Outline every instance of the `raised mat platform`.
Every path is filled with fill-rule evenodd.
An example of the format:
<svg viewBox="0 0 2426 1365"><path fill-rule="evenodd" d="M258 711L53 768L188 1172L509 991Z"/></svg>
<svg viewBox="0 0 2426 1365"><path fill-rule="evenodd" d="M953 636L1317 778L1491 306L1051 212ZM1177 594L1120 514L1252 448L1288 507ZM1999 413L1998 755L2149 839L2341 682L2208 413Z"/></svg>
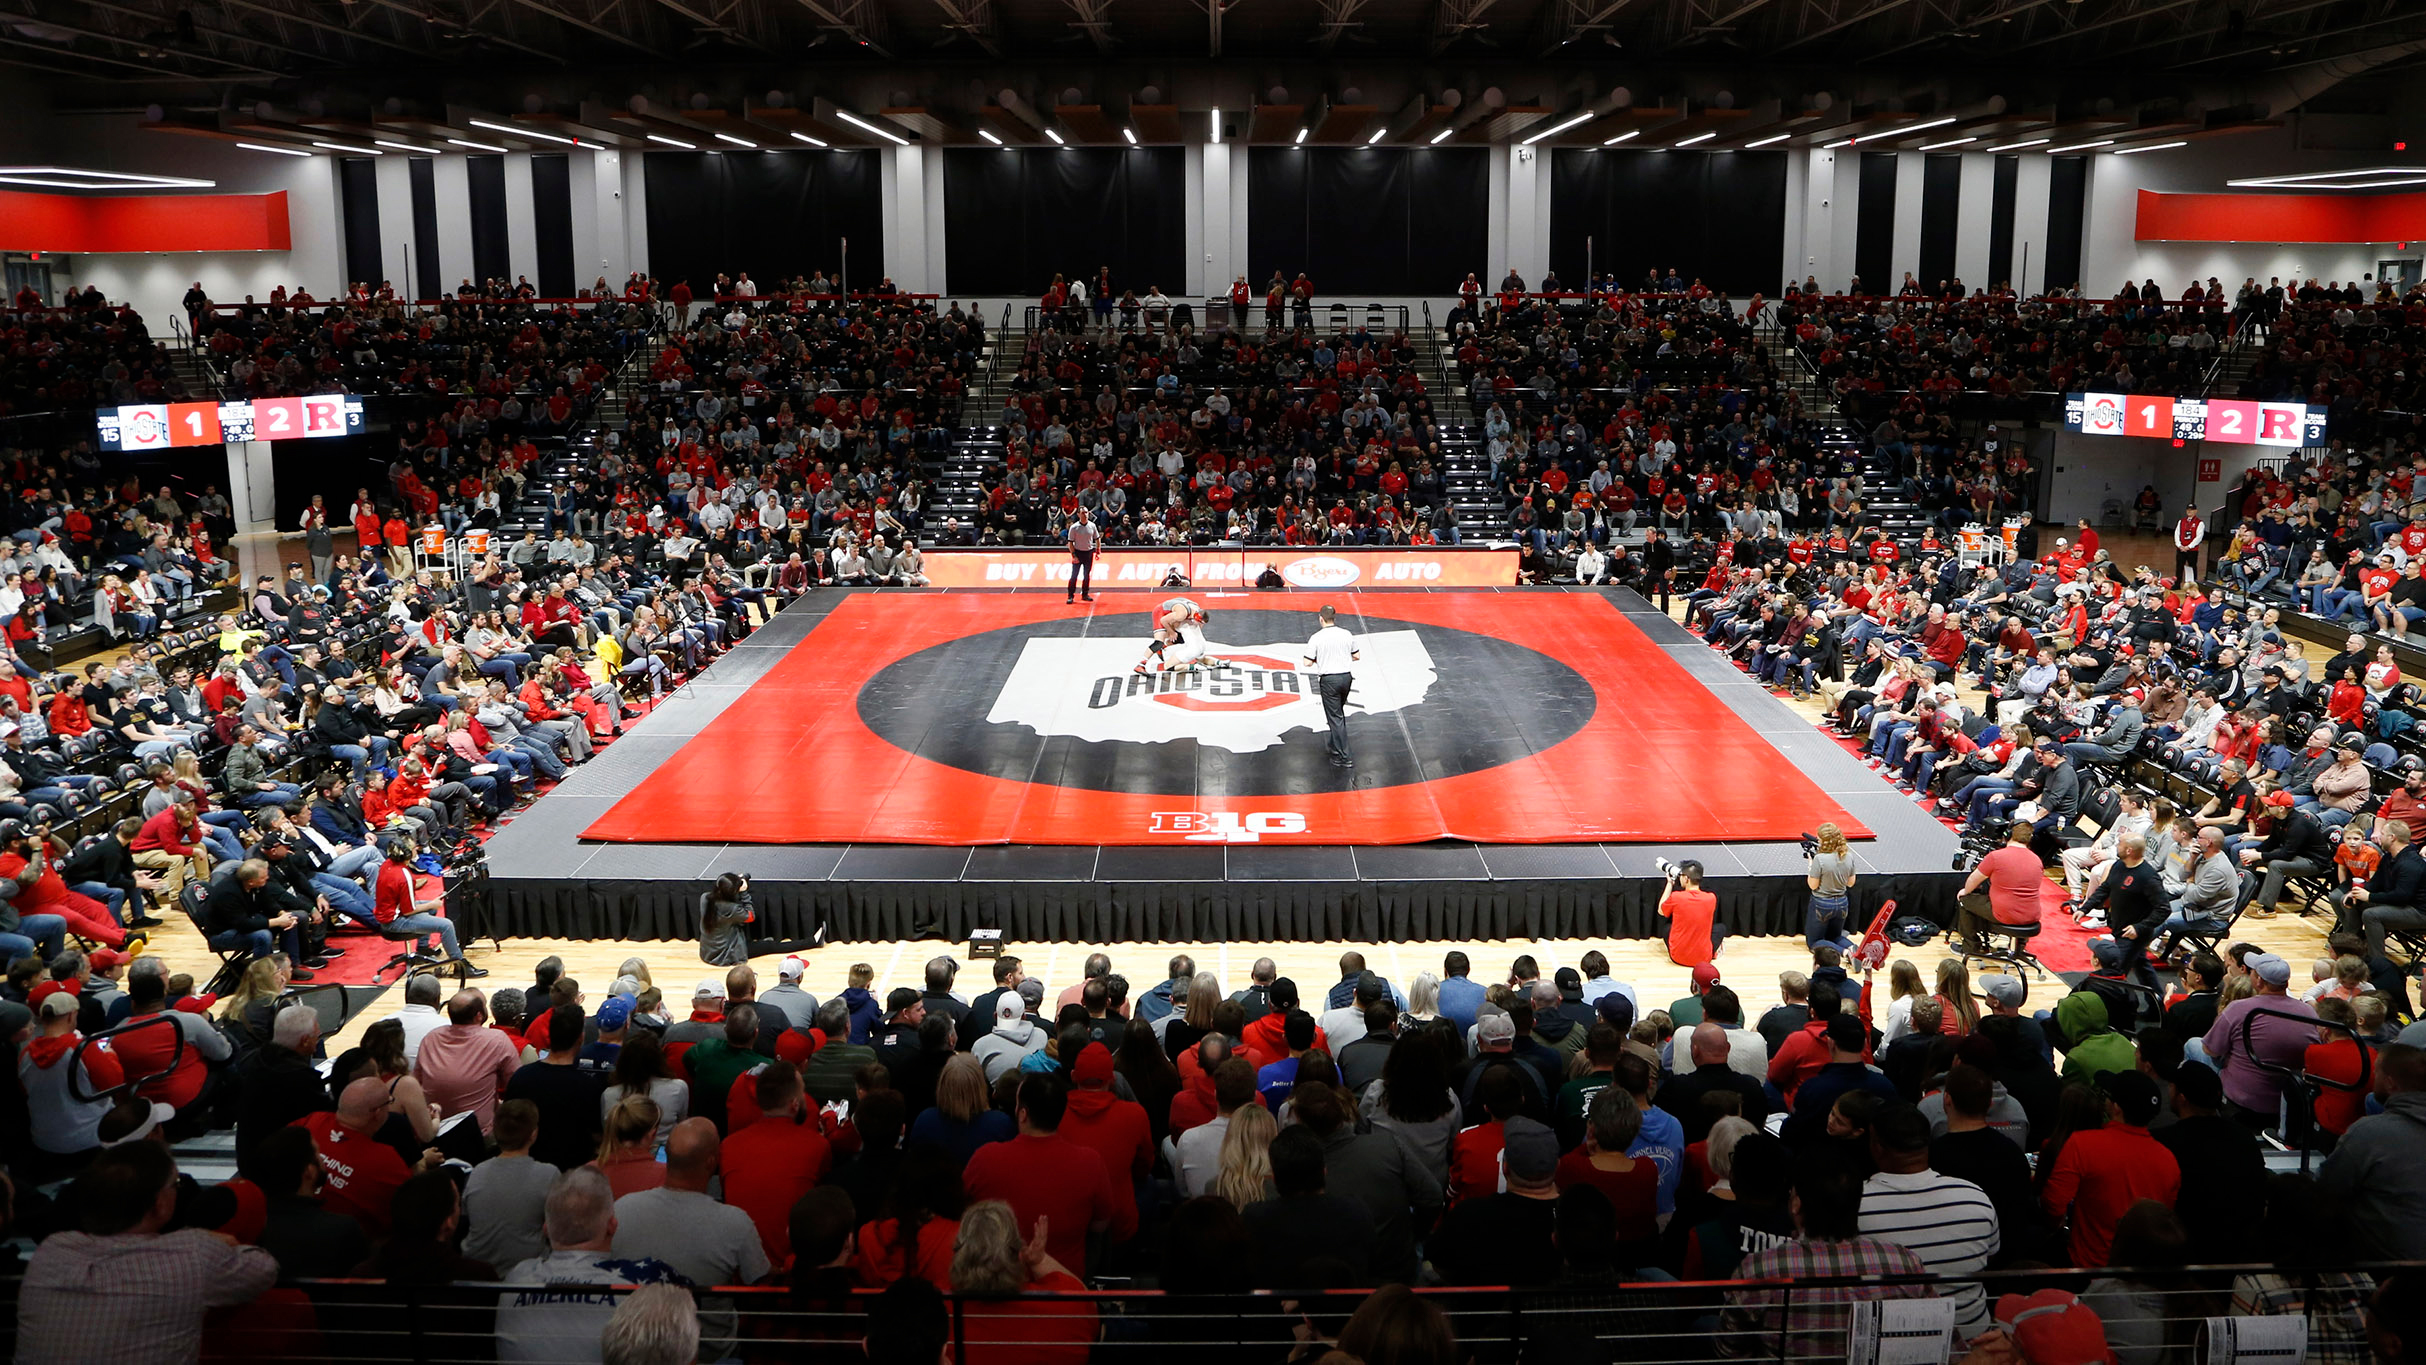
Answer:
<svg viewBox="0 0 2426 1365"><path fill-rule="evenodd" d="M1017 940L1394 939L1651 934L1661 858L1702 860L1732 933L1795 932L1805 896L1795 835L1832 819L1857 840L1864 906L1885 895L1943 914L1955 883L1953 834L1637 595L1621 589L1197 590L1221 668L1183 678L1137 678L1150 610L1168 591L1104 591L1090 607L1041 591L833 591L788 608L491 841L489 857L498 929L505 933L646 939L691 937L704 883L725 869L752 874L766 938L888 939L999 926ZM1364 646L1349 728L1358 767L1334 769L1300 647L1327 601Z"/></svg>

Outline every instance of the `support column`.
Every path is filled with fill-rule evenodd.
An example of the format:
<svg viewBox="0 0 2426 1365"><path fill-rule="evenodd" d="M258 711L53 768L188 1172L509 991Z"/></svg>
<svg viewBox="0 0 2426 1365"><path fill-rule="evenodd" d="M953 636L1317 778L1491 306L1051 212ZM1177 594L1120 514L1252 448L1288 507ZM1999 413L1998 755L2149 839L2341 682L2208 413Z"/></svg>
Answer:
<svg viewBox="0 0 2426 1365"><path fill-rule="evenodd" d="M271 442L230 442L225 445L228 493L232 517L240 535L276 530L276 495Z"/></svg>

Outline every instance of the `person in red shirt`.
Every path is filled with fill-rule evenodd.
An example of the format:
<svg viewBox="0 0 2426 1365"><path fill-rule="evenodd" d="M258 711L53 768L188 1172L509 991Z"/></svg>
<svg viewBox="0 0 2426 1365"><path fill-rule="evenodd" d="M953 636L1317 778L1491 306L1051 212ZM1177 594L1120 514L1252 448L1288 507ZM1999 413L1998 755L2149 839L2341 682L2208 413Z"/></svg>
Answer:
<svg viewBox="0 0 2426 1365"><path fill-rule="evenodd" d="M443 1158L436 1148L425 1149L417 1165L408 1167L396 1150L376 1136L393 1107L387 1080L366 1076L347 1085L334 1112L315 1113L295 1122L311 1136L325 1175L322 1203L328 1210L354 1217L369 1237L379 1239L388 1232L391 1206L397 1188L415 1173L436 1168Z"/></svg>
<svg viewBox="0 0 2426 1365"><path fill-rule="evenodd" d="M2370 1091L2359 1084L2366 1067L2363 1044L2340 1031L2320 1026L2317 1031L2321 1041L2306 1048L2302 1068L2311 1078L2340 1083L2349 1089L2323 1088L2314 1103L2314 1116L2318 1127L2340 1138L2365 1114ZM2329 997L2316 1001L2315 1010L2321 1024L2353 1025L2357 1021L2354 1001ZM2380 1005L2370 1001L2378 1026L2381 1022Z"/></svg>
<svg viewBox="0 0 2426 1365"><path fill-rule="evenodd" d="M148 933L122 928L103 904L70 889L56 868L55 848L46 842L38 844L32 831L19 826L0 850L0 880L16 881L17 888L10 902L21 924L29 917L55 917L76 934L116 950L147 941ZM55 937L59 925L44 919L35 929L25 929L20 936L39 941Z"/></svg>
<svg viewBox="0 0 2426 1365"><path fill-rule="evenodd" d="M2106 1099L2110 1120L2107 1127L2075 1133L2065 1141L2042 1187L2043 1208L2059 1226L2069 1220L2069 1246L2072 1263L2084 1269L2106 1266L2116 1225L2133 1204L2147 1198L2170 1208L2176 1203L2181 1181L2179 1165L2171 1150L2150 1135L2146 1126L2157 1114L2162 1102L2155 1080L2135 1070L2103 1073L2094 1082Z"/></svg>
<svg viewBox="0 0 2426 1365"><path fill-rule="evenodd" d="M725 1202L750 1214L773 1266L781 1270L791 1264L790 1211L798 1199L821 1180L832 1163L831 1146L806 1108L799 1069L789 1062L777 1061L756 1070L758 1119L725 1139L721 1159Z"/></svg>
<svg viewBox="0 0 2426 1365"><path fill-rule="evenodd" d="M1137 1231L1133 1205L1124 1222L1111 1175L1099 1153L1058 1134L1068 1107L1068 1094L1058 1076L1030 1073L1019 1086L1016 1109L1019 1131L1015 1139L982 1145L964 1167L963 1186L970 1203L997 1199L1010 1205L1022 1227L1047 1220L1047 1253L1065 1264L1083 1265L1089 1233L1103 1232L1113 1244L1127 1240Z"/></svg>
<svg viewBox="0 0 2426 1365"><path fill-rule="evenodd" d="M1702 889L1703 865L1695 860L1683 860L1668 868L1668 887L1657 907L1660 917L1669 921L1667 938L1670 960L1679 966L1696 967L1712 962L1727 933L1724 925L1715 921L1716 895Z"/></svg>
<svg viewBox="0 0 2426 1365"><path fill-rule="evenodd" d="M2029 821L2015 820L2008 832L2008 844L1982 857L1965 882L1958 897L1957 935L1975 944L1985 943L1981 936L2001 925L2034 925L2040 922L2043 892L2047 885L2046 866L2029 846L2037 831Z"/></svg>
<svg viewBox="0 0 2426 1365"><path fill-rule="evenodd" d="M1266 990L1270 1011L1248 1024L1242 1033L1238 1051L1259 1069L1292 1055L1285 1036L1286 1016L1300 1005L1299 989L1291 978L1277 977ZM1318 1025L1312 1048L1329 1053L1327 1037Z"/></svg>
<svg viewBox="0 0 2426 1365"><path fill-rule="evenodd" d="M383 929L418 933L417 947L426 952L432 936L443 946L445 963L471 977L485 977L488 970L465 963L454 924L442 915L444 903L442 899L416 900L414 873L410 863L417 850L410 839L396 838L389 846L375 878L374 916Z"/></svg>
<svg viewBox="0 0 2426 1365"><path fill-rule="evenodd" d="M1113 1091L1114 1059L1108 1047L1094 1041L1081 1051L1071 1071L1074 1083L1060 1132L1063 1138L1094 1150L1103 1160L1112 1188L1116 1206L1125 1206L1121 1214L1134 1224L1136 1218L1135 1191L1137 1182L1147 1178L1154 1160L1154 1142L1145 1108L1135 1101L1120 1099Z"/></svg>

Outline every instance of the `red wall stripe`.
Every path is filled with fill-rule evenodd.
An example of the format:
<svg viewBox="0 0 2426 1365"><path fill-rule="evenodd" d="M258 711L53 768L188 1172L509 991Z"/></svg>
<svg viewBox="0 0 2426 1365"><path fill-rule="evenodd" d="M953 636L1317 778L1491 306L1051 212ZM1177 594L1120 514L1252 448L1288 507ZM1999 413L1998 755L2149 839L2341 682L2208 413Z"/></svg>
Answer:
<svg viewBox="0 0 2426 1365"><path fill-rule="evenodd" d="M0 249L68 253L147 253L291 249L291 236L286 192L252 195L135 195L101 196L0 192Z"/></svg>
<svg viewBox="0 0 2426 1365"><path fill-rule="evenodd" d="M2138 190L2136 241L2156 241L2302 243L2384 243L2426 240L2426 194L2173 194Z"/></svg>

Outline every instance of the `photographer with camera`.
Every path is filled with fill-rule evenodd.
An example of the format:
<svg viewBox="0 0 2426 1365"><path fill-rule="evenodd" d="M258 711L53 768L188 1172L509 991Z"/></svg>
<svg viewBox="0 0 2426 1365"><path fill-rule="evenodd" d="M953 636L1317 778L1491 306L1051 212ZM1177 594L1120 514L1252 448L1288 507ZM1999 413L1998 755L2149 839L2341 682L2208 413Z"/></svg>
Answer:
<svg viewBox="0 0 2426 1365"><path fill-rule="evenodd" d="M1806 882L1810 892L1804 934L1807 946L1815 947L1824 942L1836 945L1840 951L1850 951L1852 945L1843 932L1849 912L1849 890L1858 879L1847 839L1838 825L1829 821L1818 826L1816 833L1802 836L1801 845L1807 861Z"/></svg>
<svg viewBox="0 0 2426 1365"><path fill-rule="evenodd" d="M721 967L746 965L751 955L747 925L754 923L755 911L747 876L728 872L719 877L713 887L701 896L699 951L704 963Z"/></svg>
<svg viewBox="0 0 2426 1365"><path fill-rule="evenodd" d="M1680 966L1696 967L1713 961L1726 935L1726 928L1715 921L1716 895L1702 889L1703 865L1691 859L1675 864L1662 857L1656 863L1666 878L1666 889L1657 907L1658 914L1669 921L1668 944L1671 961Z"/></svg>

